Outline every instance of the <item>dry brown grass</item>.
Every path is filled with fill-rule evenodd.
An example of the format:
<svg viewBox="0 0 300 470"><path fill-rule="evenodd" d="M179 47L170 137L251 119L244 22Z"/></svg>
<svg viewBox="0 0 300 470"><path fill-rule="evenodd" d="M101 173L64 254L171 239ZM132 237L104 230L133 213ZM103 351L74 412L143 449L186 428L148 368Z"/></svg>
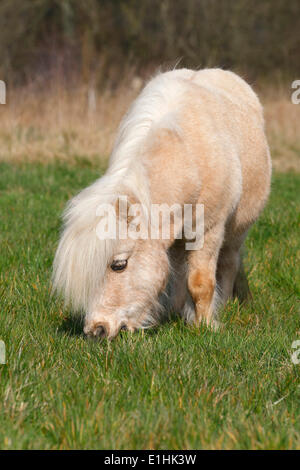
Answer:
<svg viewBox="0 0 300 470"><path fill-rule="evenodd" d="M48 162L56 159L71 162L81 159L93 161L106 159L110 152L116 131L121 118L138 92L132 87L121 86L115 91L105 91L97 94L83 86L70 90L57 84L48 90L38 91L34 86L19 90L11 91L7 100L7 104L0 107L0 160L15 162Z"/></svg>
<svg viewBox="0 0 300 470"><path fill-rule="evenodd" d="M111 150L116 130L121 118L140 89L142 82L134 81L130 85L122 84L114 91L109 90L98 93L94 96L92 91L83 86L71 89L58 83L53 84L46 90L40 90L35 85L19 90L9 90L7 105L0 105L0 160L14 162L47 162L57 159L72 162L83 159L96 163L105 161ZM263 88L259 94L264 104L267 132L271 148L274 168L279 171L300 171L300 105L292 104L290 97L290 87L285 87L274 89Z"/></svg>
<svg viewBox="0 0 300 470"><path fill-rule="evenodd" d="M291 95L292 91L289 83L285 87L271 88L264 88L260 94L264 107L267 135L271 150L273 165L274 169L281 172L292 171L300 172L300 105L293 104L291 100Z"/></svg>

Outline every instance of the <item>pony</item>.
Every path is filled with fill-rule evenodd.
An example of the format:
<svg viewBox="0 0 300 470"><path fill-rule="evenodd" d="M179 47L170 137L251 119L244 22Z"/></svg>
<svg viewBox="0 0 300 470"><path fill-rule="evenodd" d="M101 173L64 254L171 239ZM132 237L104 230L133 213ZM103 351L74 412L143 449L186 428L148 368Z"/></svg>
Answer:
<svg viewBox="0 0 300 470"><path fill-rule="evenodd" d="M207 69L199 70L179 69L158 74L148 82L121 122L105 174L70 200L63 215L64 226L54 260L53 289L63 295L66 302L76 312L84 314L84 331L87 336L114 338L121 329L133 330L150 327L171 311L180 313L189 323L217 326L219 307L236 294L242 301L250 294L241 254L242 247L249 229L256 220L264 207L270 191L271 161L265 133L262 107L255 93L244 80L232 72L219 69ZM130 208L137 204L141 204L145 218L153 205L178 206L192 205L192 225L195 226L195 208L199 203L204 207L203 242L197 249L187 250L184 238L175 238L175 218L171 217L172 234L168 237L99 237L96 230L104 214L98 207L114 207L122 223L129 226L131 219L129 212L120 215L119 203L121 197L126 197Z"/></svg>

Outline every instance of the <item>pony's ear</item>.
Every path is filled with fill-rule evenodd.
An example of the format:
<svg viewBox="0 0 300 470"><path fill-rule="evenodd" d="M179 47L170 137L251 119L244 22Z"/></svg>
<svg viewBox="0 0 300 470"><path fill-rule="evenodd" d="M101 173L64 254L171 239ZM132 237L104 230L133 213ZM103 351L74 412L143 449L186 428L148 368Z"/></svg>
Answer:
<svg viewBox="0 0 300 470"><path fill-rule="evenodd" d="M131 205L139 203L138 202L138 201L134 196L120 195L116 198L115 207L116 216L118 220L122 220L126 219L127 221L127 225L128 225L133 221L134 217L134 216L130 215L130 209Z"/></svg>

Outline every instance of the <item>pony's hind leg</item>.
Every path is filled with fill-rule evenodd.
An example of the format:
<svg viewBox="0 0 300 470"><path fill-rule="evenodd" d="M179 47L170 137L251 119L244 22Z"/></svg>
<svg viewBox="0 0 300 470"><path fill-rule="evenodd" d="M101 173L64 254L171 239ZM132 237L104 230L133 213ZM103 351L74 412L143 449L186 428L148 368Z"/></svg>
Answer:
<svg viewBox="0 0 300 470"><path fill-rule="evenodd" d="M252 297L247 278L244 268L242 258L240 260L240 264L238 272L236 277L235 280L233 288L233 297L237 297L240 303L246 302L247 300L251 300Z"/></svg>
<svg viewBox="0 0 300 470"><path fill-rule="evenodd" d="M220 292L222 303L225 304L227 300L233 296L233 292L234 284L236 277L238 273L240 262L240 254L239 250L234 247L230 246L223 246L220 251L217 268L217 279L218 285Z"/></svg>
<svg viewBox="0 0 300 470"><path fill-rule="evenodd" d="M246 275L244 269L241 254L241 247L245 237L245 236L230 241L225 242L220 251L217 268L217 280L223 305L230 298L237 296L240 301L244 301L250 294L249 288Z"/></svg>

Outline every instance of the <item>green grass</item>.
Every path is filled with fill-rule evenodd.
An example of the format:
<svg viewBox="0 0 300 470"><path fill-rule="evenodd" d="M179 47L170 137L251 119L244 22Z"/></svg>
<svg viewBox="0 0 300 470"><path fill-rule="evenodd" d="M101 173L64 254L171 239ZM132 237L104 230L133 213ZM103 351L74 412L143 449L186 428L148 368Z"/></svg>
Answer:
<svg viewBox="0 0 300 470"><path fill-rule="evenodd" d="M254 301L246 307L234 302L227 305L222 314L223 329L215 333L203 327L199 330L186 326L180 320L165 324L156 329L131 335L124 331L113 343L88 341L82 334L81 328L62 307L61 301L51 299L49 293L49 278L60 226L59 217L67 199L98 176L98 170L81 161L75 166L64 166L60 164L16 166L0 164L1 282L0 338L6 342L7 365L0 365L0 448L10 449L105 448L164 448L247 449L300 448L300 366L291 362L292 342L300 338L299 291L299 244L300 174L274 175L272 195L267 208L257 224L252 228L247 243L246 264Z"/></svg>

